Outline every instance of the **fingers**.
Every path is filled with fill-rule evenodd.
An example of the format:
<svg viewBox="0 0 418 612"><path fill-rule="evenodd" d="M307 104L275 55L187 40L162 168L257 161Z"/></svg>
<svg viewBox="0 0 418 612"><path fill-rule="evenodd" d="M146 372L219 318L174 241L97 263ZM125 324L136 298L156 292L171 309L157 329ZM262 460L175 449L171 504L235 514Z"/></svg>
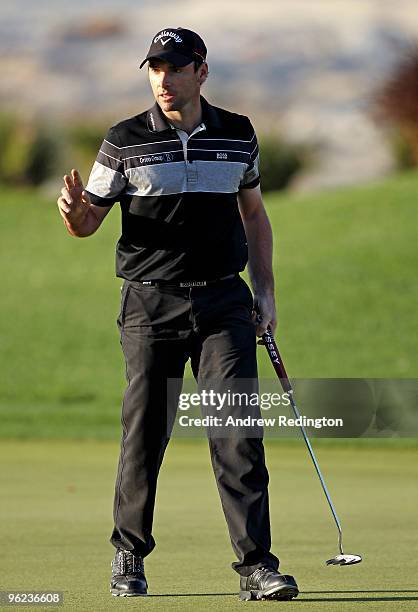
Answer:
<svg viewBox="0 0 418 612"><path fill-rule="evenodd" d="M61 193L62 197L67 203L67 204L71 206L73 203L73 199L68 188L66 187L65 187L61 189Z"/></svg>
<svg viewBox="0 0 418 612"><path fill-rule="evenodd" d="M89 207L91 203L90 197L87 192L83 190L80 197L78 199L77 194L73 197L71 190L66 186L61 189L61 196L57 199L57 203L60 210L60 212L67 214L74 212L80 207L80 203L84 207ZM65 184L69 186L71 179L67 174L64 178ZM66 181L65 179L69 179Z"/></svg>
<svg viewBox="0 0 418 612"><path fill-rule="evenodd" d="M64 206L71 209L80 205L80 204L90 205L91 203L89 196L84 190L82 179L77 169L71 169L71 176L67 174L63 176L64 184L65 185L61 190L61 196L68 206Z"/></svg>
<svg viewBox="0 0 418 612"><path fill-rule="evenodd" d="M273 336L274 336L277 326L277 322L276 318L272 318L269 324L269 326L271 330Z"/></svg>
<svg viewBox="0 0 418 612"><path fill-rule="evenodd" d="M268 318L264 314L260 305L257 300L255 305L255 309L253 312L253 320L255 324L256 328L256 334L259 338L266 332L268 323Z"/></svg>
<svg viewBox="0 0 418 612"><path fill-rule="evenodd" d="M274 335L277 325L277 321L273 318L267 317L258 321L258 323L256 327L256 335L262 338L263 334L267 331L267 328L270 328L273 335Z"/></svg>
<svg viewBox="0 0 418 612"><path fill-rule="evenodd" d="M81 195L81 199L84 204L89 205L91 204L91 201L89 196L86 191L83 190L83 191Z"/></svg>
<svg viewBox="0 0 418 612"><path fill-rule="evenodd" d="M74 189L82 191L84 187L81 176L77 169L71 169L71 176L66 174L63 178L65 186L69 192Z"/></svg>
<svg viewBox="0 0 418 612"><path fill-rule="evenodd" d="M254 301L254 309L252 318L256 328L256 334L260 339L265 333L269 327L273 335L274 335L277 325L277 323L275 311L274 298L262 299L264 298L257 297ZM263 344L262 340L257 343Z"/></svg>
<svg viewBox="0 0 418 612"><path fill-rule="evenodd" d="M63 178L66 189L69 191L72 189L73 189L74 185L72 178L72 177L66 174Z"/></svg>
<svg viewBox="0 0 418 612"><path fill-rule="evenodd" d="M66 188L62 188L61 193L62 195L58 198L57 203L59 207L63 212L68 213L74 210L77 206L73 199ZM81 198L81 203L85 206L90 206L91 202L89 197L87 193L83 192Z"/></svg>
<svg viewBox="0 0 418 612"><path fill-rule="evenodd" d="M258 337L262 337L263 335L267 330L267 326L268 326L267 322L263 319L260 321L259 321L256 327L256 334Z"/></svg>
<svg viewBox="0 0 418 612"><path fill-rule="evenodd" d="M71 173L74 185L76 187L80 189L83 189L83 183L80 175L77 169L72 169Z"/></svg>
<svg viewBox="0 0 418 612"><path fill-rule="evenodd" d="M57 201L58 206L60 210L66 214L67 214L71 212L71 208L70 206L64 197L59 197Z"/></svg>

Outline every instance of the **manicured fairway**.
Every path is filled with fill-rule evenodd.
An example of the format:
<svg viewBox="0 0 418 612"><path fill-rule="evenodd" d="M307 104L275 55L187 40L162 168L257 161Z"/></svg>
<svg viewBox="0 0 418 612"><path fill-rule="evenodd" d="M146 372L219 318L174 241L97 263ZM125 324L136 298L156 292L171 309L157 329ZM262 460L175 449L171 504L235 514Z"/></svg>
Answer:
<svg viewBox="0 0 418 612"><path fill-rule="evenodd" d="M188 610L192 611L257 609L298 607L307 610L352 612L361 609L381 612L418 609L418 571L417 510L418 450L405 448L329 447L318 445L318 455L343 523L347 551L365 555L363 564L345 568L325 566L324 561L337 553L336 535L328 509L302 442L289 444L268 443L267 454L271 477L270 487L274 549L282 558L282 571L295 574L302 592L294 602L241 602L236 599L237 577L228 565L234 560L221 511L204 441L172 441L161 474L155 524L156 550L146 561L151 597L145 600L114 598L109 594L108 584L112 547L107 541L111 528L111 510L118 445L112 442L44 441L2 441L0 448L1 473L0 537L2 542L1 589L57 589L65 592L64 610Z"/></svg>
<svg viewBox="0 0 418 612"><path fill-rule="evenodd" d="M417 173L411 172L375 184L304 196L272 194L265 198L275 237L275 268L279 319L277 337L290 377L352 377L413 378L417 376L416 343L418 288L416 277L418 258L416 231L418 226ZM0 307L0 437L95 437L115 440L119 419L119 407L124 384L124 369L115 320L118 312L120 279L114 279L114 247L120 232L119 210L112 210L97 234L89 239L74 239L67 235L56 209L55 198L48 199L32 192L3 190L0 214L0 238L2 246L0 273L2 280ZM272 377L272 370L264 350L259 347L259 366L261 377Z"/></svg>
<svg viewBox="0 0 418 612"><path fill-rule="evenodd" d="M337 554L337 532L302 440L268 442L267 455L271 478L273 549L282 559L281 571L295 574L302 592L294 602L238 602L238 578L229 565L234 560L204 440L172 441L161 474L155 522L156 551L145 561L151 596L145 599L112 598L109 592L113 489L117 463L121 396L124 388L124 370L115 321L118 310L120 279L114 279L114 246L119 234L119 213L114 209L97 235L87 240L74 240L65 234L54 200L27 192L3 191L0 217L2 296L0 302L0 540L2 547L0 590L62 590L65 594L64 610L187 610L195 612L298 606L310 611L418 610L418 449L416 440L312 441L345 530L345 551L364 555L364 563L350 567L325 567L325 560ZM377 184L308 196L272 195L266 199L276 241L275 266L279 312L278 340L291 378L341 377L412 378L417 376L416 341L418 288L417 207L417 173L408 173ZM263 347L259 347L260 376L272 378L272 371Z"/></svg>

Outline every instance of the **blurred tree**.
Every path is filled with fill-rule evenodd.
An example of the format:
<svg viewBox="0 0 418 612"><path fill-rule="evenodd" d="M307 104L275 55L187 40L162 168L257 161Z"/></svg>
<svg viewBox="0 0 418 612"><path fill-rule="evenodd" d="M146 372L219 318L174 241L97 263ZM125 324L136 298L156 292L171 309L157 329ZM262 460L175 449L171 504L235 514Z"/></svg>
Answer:
<svg viewBox="0 0 418 612"><path fill-rule="evenodd" d="M0 153L0 181L14 186L31 185L39 185L55 173L57 154L55 140L50 132L42 123L25 121L11 115L5 114L0 116L0 135L2 146Z"/></svg>
<svg viewBox="0 0 418 612"><path fill-rule="evenodd" d="M287 143L282 139L271 136L265 136L259 138L261 181L263 192L278 190L282 190L288 187L297 174L301 172L307 165L309 152L307 146Z"/></svg>
<svg viewBox="0 0 418 612"><path fill-rule="evenodd" d="M390 128L390 135L394 152L398 167L403 168L408 168L412 166L418 166L418 44L408 55L401 60L375 95L373 113L377 120Z"/></svg>
<svg viewBox="0 0 418 612"><path fill-rule="evenodd" d="M78 168L85 183L86 183L92 166L107 131L105 124L82 121L71 123L66 132L67 149L66 154L66 165ZM70 171L66 168L65 172Z"/></svg>
<svg viewBox="0 0 418 612"><path fill-rule="evenodd" d="M56 165L58 154L58 147L56 141L46 126L40 124L33 130L33 134L28 147L27 164L25 172L25 178L28 183L36 186L41 184L49 178L54 175L56 169Z"/></svg>

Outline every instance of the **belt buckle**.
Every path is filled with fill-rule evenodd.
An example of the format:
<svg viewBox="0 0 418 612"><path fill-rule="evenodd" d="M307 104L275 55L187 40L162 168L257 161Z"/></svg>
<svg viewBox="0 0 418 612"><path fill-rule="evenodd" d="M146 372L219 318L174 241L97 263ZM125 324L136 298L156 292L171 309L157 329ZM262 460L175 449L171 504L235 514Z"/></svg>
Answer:
<svg viewBox="0 0 418 612"><path fill-rule="evenodd" d="M181 282L180 281L179 286L184 288L187 287L203 287L207 285L207 281L184 281L186 282Z"/></svg>

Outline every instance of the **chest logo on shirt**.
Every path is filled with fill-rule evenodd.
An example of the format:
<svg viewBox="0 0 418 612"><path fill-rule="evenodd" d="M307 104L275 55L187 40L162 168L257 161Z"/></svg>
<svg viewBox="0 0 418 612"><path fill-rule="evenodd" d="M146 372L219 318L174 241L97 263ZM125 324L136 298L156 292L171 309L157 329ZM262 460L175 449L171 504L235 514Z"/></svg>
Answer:
<svg viewBox="0 0 418 612"><path fill-rule="evenodd" d="M223 152L218 152L216 158L217 156L217 159L227 160L228 158L228 157L227 153Z"/></svg>
<svg viewBox="0 0 418 612"><path fill-rule="evenodd" d="M165 156L163 155L155 155L151 156L142 156L138 159L142 165L144 163L161 162L165 161Z"/></svg>
<svg viewBox="0 0 418 612"><path fill-rule="evenodd" d="M163 153L165 154L148 155L140 156L139 159L140 164L147 164L161 162L171 162L174 160L174 156L170 153Z"/></svg>

